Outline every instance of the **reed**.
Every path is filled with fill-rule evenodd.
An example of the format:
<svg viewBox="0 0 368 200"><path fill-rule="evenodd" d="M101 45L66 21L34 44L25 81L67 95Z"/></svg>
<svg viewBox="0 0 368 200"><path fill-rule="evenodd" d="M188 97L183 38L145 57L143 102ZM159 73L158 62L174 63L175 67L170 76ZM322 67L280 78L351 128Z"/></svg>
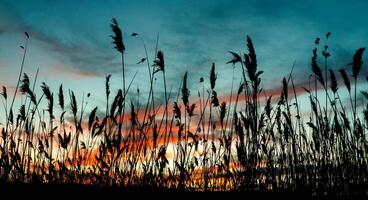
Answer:
<svg viewBox="0 0 368 200"><path fill-rule="evenodd" d="M111 89L111 81L115 76L107 75L104 83L106 105L101 108L89 103L91 94L80 96L69 89L69 102L65 102L63 84L58 88L56 100L52 89L45 83L40 83L42 94L36 95L35 88L38 71L33 81L23 70L27 48L25 44L16 94L20 90L26 100L19 102L19 108L13 108L18 100L3 87L1 94L4 110L5 122L1 124L0 161L0 182L87 184L102 186L170 188L187 191L294 191L307 190L321 195L326 192L366 192L358 188L366 187L368 143L366 139L366 131L368 123L368 105L359 110L358 90L359 76L363 67L364 48L359 48L355 53L351 64L354 83L354 92L347 70L339 69L341 80L335 75L336 69L328 69L329 55L327 43L330 34L326 34L326 42L322 52L324 64L319 63L317 46L321 40L315 40L316 48L312 50L310 77L316 79L315 87L303 87L308 100L302 102L299 96L300 87L293 76L294 63L290 72L281 81L278 95L267 96L261 81L263 73L258 65L255 46L251 38L247 35L245 53L230 52L231 58L227 63L233 65L233 80L237 75L241 80L238 85L233 82L230 91L224 94L218 87L222 72L214 62L210 67L208 79L202 78L193 84L189 72L185 72L175 99L168 90L167 72L175 70L166 67L164 53L158 49L158 38L152 67L149 62L147 49L142 39L145 55L137 65L147 62L149 79L148 98L144 103L131 97L135 95L140 98L140 91L129 93L135 74L129 84L125 83L124 46L121 29L114 18L111 24L114 48L122 55L123 86L114 93ZM154 80L162 76L164 94L162 105L157 103L157 86ZM314 90L318 90L317 83L321 86L327 96L322 103ZM341 95L341 84L346 87L349 106ZM368 98L368 91L360 91L363 97ZM135 32L132 37L141 37ZM325 73L319 67L324 65ZM197 92L197 96L192 94L193 90ZM225 97L230 94L230 101ZM13 101L8 107L8 100ZM238 75L235 70L242 71Z"/></svg>

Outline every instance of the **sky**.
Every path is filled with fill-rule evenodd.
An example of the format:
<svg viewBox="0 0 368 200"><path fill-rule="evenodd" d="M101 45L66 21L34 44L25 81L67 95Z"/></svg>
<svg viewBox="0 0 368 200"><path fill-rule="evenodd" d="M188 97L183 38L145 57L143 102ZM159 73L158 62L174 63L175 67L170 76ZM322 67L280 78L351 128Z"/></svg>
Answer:
<svg viewBox="0 0 368 200"><path fill-rule="evenodd" d="M186 70L189 74L189 88L195 90L202 85L198 84L200 76L208 80L211 64L215 62L218 75L217 89L219 94L228 95L232 83L236 84L240 83L240 67L225 63L232 58L228 51L246 53L246 35L252 38L258 58L260 70L264 70L262 86L267 90L281 88L281 79L289 73L294 62L296 64L293 73L296 83L304 84L311 73L310 60L315 38L320 37L323 45L326 32L332 32L328 42L331 55L328 67L335 70L342 68L350 69L347 64L351 62L355 50L368 45L368 1L363 0L347 1L306 1L285 0L277 1L241 0L237 1L219 0L120 0L89 1L59 0L0 0L0 84L12 89L16 84L23 51L19 46L24 44L26 31L31 35L28 52L25 63L25 71L33 81L38 68L38 84L46 82L55 93L61 83L67 89L74 90L80 99L82 94L92 93L91 97L95 104L104 104L104 82L106 75L112 74L111 82L113 93L121 86L121 70L120 57L112 44L110 23L112 18L116 18L122 30L126 49L125 53L127 82L137 75L132 84L132 92L139 88L142 94L148 94L148 81L147 64L135 64L145 56L142 41L136 37L131 37L131 33L137 32L146 44L151 64L154 57L156 40L159 35L158 49L164 51L168 88L174 97ZM158 74L156 82L156 95L158 99L163 97L162 77Z"/></svg>

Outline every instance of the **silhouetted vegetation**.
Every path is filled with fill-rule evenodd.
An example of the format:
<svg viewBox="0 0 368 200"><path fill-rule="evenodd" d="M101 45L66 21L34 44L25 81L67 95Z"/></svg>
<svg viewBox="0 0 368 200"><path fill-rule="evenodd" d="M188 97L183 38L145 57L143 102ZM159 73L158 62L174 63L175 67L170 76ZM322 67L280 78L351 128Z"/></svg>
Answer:
<svg viewBox="0 0 368 200"><path fill-rule="evenodd" d="M316 39L316 47L312 52L310 69L316 81L304 89L309 102L303 102L303 107L310 112L302 111L292 73L288 74L280 83L280 95L276 98L271 96L264 98L261 79L263 71L259 70L255 48L250 36L246 37L246 51L243 55L230 51L231 58L228 63L240 68L242 82L231 90L230 100L222 101L216 86L217 74L215 62L209 69L209 79L201 78L196 91L188 89L190 72L185 73L177 96L173 98L167 89L165 72L171 67L165 65L165 54L156 47L152 66L142 37L135 32L130 36L142 39L146 57L140 58L138 64L147 64L148 78L150 85L147 102L140 104L130 100L129 95L140 97L141 93L130 91L132 82L126 82L124 59L125 48L121 31L116 20L112 19L113 45L122 60L123 88L112 94L110 90L110 74L105 79L106 108L102 109L88 104L90 94L81 97L82 101L77 101L77 96L71 89L65 95L62 84L55 96L45 82L41 86L43 94L34 93L37 77L32 81L23 71L30 36L27 32L23 58L16 89L10 100L5 86L1 94L4 106L0 145L0 183L63 184L75 184L116 187L152 187L191 191L307 191L315 196L326 193L343 194L367 193L368 183L368 144L366 132L368 123L368 104L360 112L357 104L359 92L357 86L363 62L364 47L355 52L351 64L339 70L345 88L339 86L340 78L328 63L329 56L327 42L322 48L324 75L318 60L320 39ZM163 105L157 105L153 84L155 78L163 80L164 98ZM15 108L16 95L19 90L24 96L19 108ZM349 99L347 105L338 93L346 89ZM322 88L325 95L323 99L317 96L317 88ZM368 99L368 92L362 91L363 96ZM210 87L206 89L204 82L208 82ZM327 33L325 41L331 36Z"/></svg>

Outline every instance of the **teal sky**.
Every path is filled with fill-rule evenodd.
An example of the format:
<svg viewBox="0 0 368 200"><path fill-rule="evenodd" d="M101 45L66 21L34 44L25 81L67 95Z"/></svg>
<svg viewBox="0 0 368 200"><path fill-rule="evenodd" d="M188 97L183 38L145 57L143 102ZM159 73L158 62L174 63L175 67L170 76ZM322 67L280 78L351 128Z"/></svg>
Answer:
<svg viewBox="0 0 368 200"><path fill-rule="evenodd" d="M331 30L332 34L328 42L331 54L329 67L333 69L348 68L346 64L350 63L355 50L368 45L368 1L271 1L243 0L239 1L217 0L192 0L180 1L164 0L118 1L106 0L102 1L46 0L40 1L0 0L0 84L12 88L16 84L22 53L19 47L25 40L23 32L26 31L30 33L29 53L26 59L25 72L33 79L38 67L40 71L37 83L46 82L55 93L62 82L66 89L70 88L80 94L91 92L93 100L98 104L102 104L104 100L104 79L107 74L112 74L112 87L114 91L121 86L121 78L120 57L111 44L111 30L109 26L112 17L116 18L123 31L126 48L126 57L128 80L137 72L137 76L131 87L135 90L138 86L143 93L148 91L148 79L147 66L143 64L135 64L145 55L141 40L129 36L133 32L139 33L147 45L151 61L153 60L156 38L159 33L159 48L164 52L169 89L175 93L185 71L188 70L192 90L199 87L198 82L200 77L207 78L212 61L216 63L218 75L218 90L224 95L228 93L232 82L240 83L240 68L235 68L235 78L232 78L232 66L224 64L231 58L227 51L246 52L245 39L247 34L252 37L258 57L260 69L265 71L263 78L263 87L267 89L280 88L282 78L290 72L292 64L296 62L294 76L297 83L305 83L310 73L310 59L315 37L320 37L323 45L325 34ZM162 90L160 76L159 75L156 83L158 99Z"/></svg>

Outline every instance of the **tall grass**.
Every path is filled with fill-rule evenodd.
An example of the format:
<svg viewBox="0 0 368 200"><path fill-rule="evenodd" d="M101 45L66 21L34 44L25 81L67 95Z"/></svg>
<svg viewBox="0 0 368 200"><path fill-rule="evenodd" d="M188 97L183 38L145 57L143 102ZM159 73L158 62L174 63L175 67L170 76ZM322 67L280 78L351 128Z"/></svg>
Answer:
<svg viewBox="0 0 368 200"><path fill-rule="evenodd" d="M124 58L125 48L121 31L116 20L112 19L113 45L121 55L123 87L115 95L110 92L110 79L115 77L108 74L105 84L106 108L102 109L87 104L91 94L83 95L81 101L77 101L80 97L69 89L69 102L65 102L64 90L61 84L58 93L58 106L54 102L54 94L45 82L41 84L42 94L39 96L34 93L35 80L32 88L30 78L23 71L29 35L27 34L19 77L10 108L7 103L9 94L4 86L1 95L4 106L5 123L2 123L0 150L0 181L4 183L15 182L38 183L70 183L103 185L167 187L189 191L214 191L218 190L253 191L306 190L321 194L327 191L344 192L366 187L368 174L367 162L368 142L366 136L368 121L368 105L358 112L358 90L359 74L363 65L364 48L359 48L355 53L351 63L351 70L341 69L339 71L348 94L349 105L345 105L345 99L340 96L339 79L335 74L334 69L328 69L329 52L327 42L323 50L325 73L319 68L317 48L312 51L311 66L313 75L325 91L326 96L323 104L311 87L304 90L309 102L304 102L302 107L298 92L299 86L295 85L292 71L280 82L280 96L265 96L261 83L263 71L259 70L255 47L251 38L246 36L246 53L240 54L230 51L232 58L228 63L241 72L240 77L241 81L234 92L234 81L230 93L230 102L223 101L216 87L218 76L215 63L209 68L209 80L201 78L198 85L189 88L191 81L190 72L185 72L176 97L171 97L167 90L166 72L174 69L167 68L163 52L155 50L153 66L150 66L146 47L142 39L146 57L136 64L147 62L150 87L148 101L142 105L138 102L130 101L132 97L141 93L127 95L132 83L126 85ZM158 78L157 72L162 72L164 95L164 105L155 105L154 90L154 78ZM18 87L27 100L20 102L20 109L15 117L13 113ZM351 94L350 71L354 80L354 99ZM46 109L41 108L42 102L46 102ZM193 94L193 90L197 90L197 99ZM352 118L349 112L348 106L352 108ZM310 107L310 113L306 110L305 104ZM363 96L368 97L367 92L362 91ZM124 111L129 104L129 113ZM205 88L205 82L209 83L209 88ZM131 36L139 36L136 32Z"/></svg>

